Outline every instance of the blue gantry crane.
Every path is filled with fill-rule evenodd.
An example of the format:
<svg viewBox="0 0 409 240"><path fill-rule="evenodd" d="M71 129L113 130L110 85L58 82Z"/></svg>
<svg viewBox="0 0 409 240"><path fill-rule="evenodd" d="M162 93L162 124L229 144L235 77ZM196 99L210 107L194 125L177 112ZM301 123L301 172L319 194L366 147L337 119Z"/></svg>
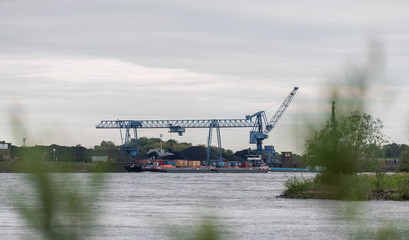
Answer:
<svg viewBox="0 0 409 240"><path fill-rule="evenodd" d="M276 163L278 160L273 146L267 146L263 149L262 143L264 139L267 139L271 131L276 125L290 104L299 87L295 87L285 99L270 121L268 121L265 111L260 111L252 115L247 115L245 119L219 119L197 120L112 120L103 120L95 127L98 129L119 129L121 137L122 147L124 150L129 151L131 156L136 156L139 152L137 129L148 128L166 128L172 133L177 133L181 136L185 131L186 128L209 128L209 134L207 140L207 160L206 164L210 165L210 151L213 129L216 129L219 153L219 159L222 160L222 152L220 128L252 128L250 135L250 144L256 144L256 149L252 151L256 154L270 154L267 163ZM131 133L133 129L133 136Z"/></svg>

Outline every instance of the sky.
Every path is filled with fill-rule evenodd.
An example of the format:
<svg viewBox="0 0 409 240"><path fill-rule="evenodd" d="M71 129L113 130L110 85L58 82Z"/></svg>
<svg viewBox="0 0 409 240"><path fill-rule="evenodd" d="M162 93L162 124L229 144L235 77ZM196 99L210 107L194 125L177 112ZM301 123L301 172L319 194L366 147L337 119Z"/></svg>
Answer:
<svg viewBox="0 0 409 240"><path fill-rule="evenodd" d="M93 147L105 139L120 144L119 130L94 128L102 120L130 119L137 120L152 120L243 118L260 110L266 110L267 116L271 118L283 99L298 85L299 90L288 110L264 143L275 146L277 151L303 152L306 119L328 114L330 103L328 86L343 82L351 69L361 69L370 64L373 56L368 58L368 52L379 52L376 80L370 82L365 95L366 111L384 122L384 132L392 142L409 144L409 80L409 3L403 0L375 1L277 1L273 0L205 1L175 0L171 1L141 0L56 1L52 0L1 0L0 6L0 139L21 147L25 136L27 145L56 143L60 145ZM206 145L208 130L187 129L183 137L170 133L165 129L150 130L139 129L138 136L157 137L164 133L163 140L172 139ZM253 148L249 143L249 129L222 129L222 146L234 150ZM11 120L13 116L19 119L20 125ZM375 48L371 48L373 42L377 43Z"/></svg>

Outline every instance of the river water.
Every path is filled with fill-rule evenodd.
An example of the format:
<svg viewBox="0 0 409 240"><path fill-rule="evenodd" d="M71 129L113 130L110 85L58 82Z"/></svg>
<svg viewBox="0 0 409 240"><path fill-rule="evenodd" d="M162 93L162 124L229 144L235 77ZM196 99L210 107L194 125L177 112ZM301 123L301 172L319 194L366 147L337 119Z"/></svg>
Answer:
<svg viewBox="0 0 409 240"><path fill-rule="evenodd" d="M224 239L373 239L376 232L385 229L391 229L400 233L404 236L409 237L409 202L383 201L349 202L326 200L301 200L276 198L284 191L283 183L291 176L313 177L314 173L275 173L225 174L210 173L202 174L177 173L173 174L155 173L107 173L104 187L99 199L92 199L100 211L97 225L88 239L172 239L173 230L192 232L204 216L211 216ZM0 239L42 239L28 229L11 204L10 192L24 192L23 196L29 203L35 195L22 180L24 174L2 173L0 177ZM84 173L69 174L76 181L85 185L90 174Z"/></svg>

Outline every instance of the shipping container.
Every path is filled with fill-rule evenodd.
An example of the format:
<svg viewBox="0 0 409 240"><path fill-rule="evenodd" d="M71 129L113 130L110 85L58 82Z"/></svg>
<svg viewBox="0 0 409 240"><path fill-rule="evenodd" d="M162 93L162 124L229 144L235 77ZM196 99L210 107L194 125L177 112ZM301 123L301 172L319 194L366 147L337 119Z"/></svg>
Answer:
<svg viewBox="0 0 409 240"><path fill-rule="evenodd" d="M242 162L242 167L245 168L249 168L250 166L249 162Z"/></svg>
<svg viewBox="0 0 409 240"><path fill-rule="evenodd" d="M229 162L229 166L233 167L238 166L239 166L239 163L237 162Z"/></svg>
<svg viewBox="0 0 409 240"><path fill-rule="evenodd" d="M223 161L220 161L216 162L216 167L224 167L224 162Z"/></svg>
<svg viewBox="0 0 409 240"><path fill-rule="evenodd" d="M200 167L200 161L188 161L188 167L190 167L195 168Z"/></svg>
<svg viewBox="0 0 409 240"><path fill-rule="evenodd" d="M179 167L184 167L185 166L184 161L180 160L176 160L176 166Z"/></svg>

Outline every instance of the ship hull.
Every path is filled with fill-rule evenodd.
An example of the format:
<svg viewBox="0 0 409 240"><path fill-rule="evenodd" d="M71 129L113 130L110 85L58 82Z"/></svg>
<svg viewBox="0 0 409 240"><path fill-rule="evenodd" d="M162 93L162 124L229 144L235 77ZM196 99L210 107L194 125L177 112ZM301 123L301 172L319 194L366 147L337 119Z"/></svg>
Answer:
<svg viewBox="0 0 409 240"><path fill-rule="evenodd" d="M129 172L153 172L174 173L266 173L270 171L269 169L263 168L165 168L155 167L133 166L124 166L125 170Z"/></svg>

